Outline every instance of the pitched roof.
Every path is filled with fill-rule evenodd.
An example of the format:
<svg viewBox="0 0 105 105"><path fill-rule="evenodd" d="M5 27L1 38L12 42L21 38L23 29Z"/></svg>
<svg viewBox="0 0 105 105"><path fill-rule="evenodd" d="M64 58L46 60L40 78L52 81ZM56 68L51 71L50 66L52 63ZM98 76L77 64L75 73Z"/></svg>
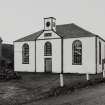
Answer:
<svg viewBox="0 0 105 105"><path fill-rule="evenodd" d="M89 37L94 36L96 35L92 33L76 25L72 23L73 24L71 24L57 25L56 32L58 34L62 37L65 38L71 38L84 37Z"/></svg>
<svg viewBox="0 0 105 105"><path fill-rule="evenodd" d="M19 39L14 42L17 42L30 41L35 41L39 35L40 36L42 34L43 30L41 30L37 32L29 35L25 37Z"/></svg>
<svg viewBox="0 0 105 105"><path fill-rule="evenodd" d="M64 38L72 38L85 37L89 37L96 36L96 35L88 31L87 31L84 29L72 23L72 24L57 25L56 28L56 33L60 36ZM22 38L15 41L16 42L31 41L33 41L37 39L37 37L41 35L43 31L42 29L41 31L39 31L37 32Z"/></svg>

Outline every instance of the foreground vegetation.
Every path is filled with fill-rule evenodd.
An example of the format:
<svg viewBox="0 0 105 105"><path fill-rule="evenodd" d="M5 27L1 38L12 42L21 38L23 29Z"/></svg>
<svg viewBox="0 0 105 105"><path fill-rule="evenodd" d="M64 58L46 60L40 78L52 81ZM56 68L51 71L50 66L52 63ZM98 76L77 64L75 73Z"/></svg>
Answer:
<svg viewBox="0 0 105 105"><path fill-rule="evenodd" d="M26 73L19 73L19 76L20 74L22 78L18 79L18 80L16 79L8 81L0 82L0 104L3 105L21 105L29 103L46 98L51 97L57 96L63 94L69 94L77 89L82 88L93 85L96 85L97 83L101 83L105 81L105 79L102 79L102 74L92 75L90 75L90 79L88 82L85 75L75 74L64 74L64 87L61 88L60 85L59 78L59 74L47 74L41 73L43 74Z"/></svg>

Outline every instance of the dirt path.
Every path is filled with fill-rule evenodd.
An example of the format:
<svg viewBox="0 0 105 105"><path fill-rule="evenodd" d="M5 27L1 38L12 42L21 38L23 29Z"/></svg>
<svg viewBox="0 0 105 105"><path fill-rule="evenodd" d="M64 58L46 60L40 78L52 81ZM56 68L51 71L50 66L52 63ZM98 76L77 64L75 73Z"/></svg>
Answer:
<svg viewBox="0 0 105 105"><path fill-rule="evenodd" d="M80 91L77 90L71 94L64 95L56 97L49 98L44 100L39 101L27 104L24 105L105 105L105 83L102 84L100 84L96 86L86 88L82 89L78 90Z"/></svg>

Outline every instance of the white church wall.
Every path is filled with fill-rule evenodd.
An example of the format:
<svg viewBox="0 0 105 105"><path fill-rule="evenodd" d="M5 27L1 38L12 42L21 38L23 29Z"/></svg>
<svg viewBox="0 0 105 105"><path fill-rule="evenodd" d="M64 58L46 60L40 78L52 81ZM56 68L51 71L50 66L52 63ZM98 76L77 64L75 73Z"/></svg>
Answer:
<svg viewBox="0 0 105 105"><path fill-rule="evenodd" d="M55 73L60 73L61 71L61 39L50 39L48 40L36 40L36 72L45 72L44 67L44 59L47 58L52 58L52 72ZM52 46L52 56L44 56L44 46L47 41L51 42Z"/></svg>
<svg viewBox="0 0 105 105"><path fill-rule="evenodd" d="M104 59L105 57L105 42L101 39L98 37L97 38L97 73L101 73L102 71L102 59ZM99 42L101 42L101 64L99 64Z"/></svg>
<svg viewBox="0 0 105 105"><path fill-rule="evenodd" d="M95 37L82 37L80 38L76 38L64 39L64 59L63 57L64 61L64 69L63 67L64 73L96 73L96 69L95 54L95 50L96 52L95 47ZM74 40L80 40L82 43L82 65L72 65L72 44Z"/></svg>
<svg viewBox="0 0 105 105"><path fill-rule="evenodd" d="M14 42L14 69L15 71L24 72L35 72L35 41L29 41L27 42ZM29 64L22 64L22 47L24 43L27 43L29 46Z"/></svg>

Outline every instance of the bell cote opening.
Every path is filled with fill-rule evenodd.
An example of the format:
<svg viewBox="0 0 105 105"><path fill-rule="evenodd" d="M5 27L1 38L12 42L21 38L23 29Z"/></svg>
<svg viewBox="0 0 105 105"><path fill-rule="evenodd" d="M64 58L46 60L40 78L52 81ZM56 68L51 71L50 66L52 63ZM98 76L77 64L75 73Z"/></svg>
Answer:
<svg viewBox="0 0 105 105"><path fill-rule="evenodd" d="M56 31L56 19L53 17L47 17L49 18L44 18L44 30L49 31L47 30L52 30Z"/></svg>

